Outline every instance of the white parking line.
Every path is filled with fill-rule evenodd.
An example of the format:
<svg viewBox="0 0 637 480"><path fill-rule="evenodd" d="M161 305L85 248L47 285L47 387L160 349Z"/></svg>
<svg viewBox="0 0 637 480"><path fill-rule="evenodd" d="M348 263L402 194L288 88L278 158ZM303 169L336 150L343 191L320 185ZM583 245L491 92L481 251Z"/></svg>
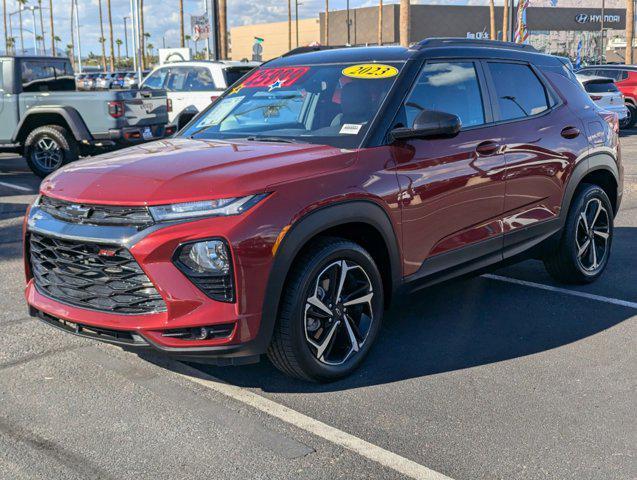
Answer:
<svg viewBox="0 0 637 480"><path fill-rule="evenodd" d="M287 423L349 450L409 478L420 480L452 480L451 478L408 459L338 429L250 391L224 382L180 362L172 362L171 369L183 378L236 400Z"/></svg>
<svg viewBox="0 0 637 480"><path fill-rule="evenodd" d="M4 182L0 182L0 186L4 186L10 188L16 189L16 190L28 192L32 192L32 190L33 189L22 186L8 183Z"/></svg>
<svg viewBox="0 0 637 480"><path fill-rule="evenodd" d="M637 309L637 303L619 299L578 291L557 287L542 284L493 274L485 274L481 277L489 279L520 285L569 295L616 305Z"/></svg>

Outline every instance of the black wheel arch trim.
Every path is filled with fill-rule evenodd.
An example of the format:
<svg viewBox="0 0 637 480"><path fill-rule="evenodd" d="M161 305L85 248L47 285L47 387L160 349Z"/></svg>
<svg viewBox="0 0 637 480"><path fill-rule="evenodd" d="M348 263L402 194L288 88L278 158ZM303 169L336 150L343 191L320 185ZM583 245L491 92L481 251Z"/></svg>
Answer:
<svg viewBox="0 0 637 480"><path fill-rule="evenodd" d="M277 316L281 297L285 281L295 259L303 247L314 237L331 228L350 223L365 223L376 229L382 236L389 254L389 261L391 273L391 288L394 292L401 283L402 275L402 268L397 237L387 212L376 203L370 200L350 200L321 207L308 213L293 223L279 246L267 283L259 330L257 336L260 347L265 351L270 342Z"/></svg>
<svg viewBox="0 0 637 480"><path fill-rule="evenodd" d="M30 109L22 118L17 126L13 136L12 141L18 143L18 140L22 135L25 139L29 132L24 130L30 119L39 115L48 114L58 115L62 117L67 124L70 131L77 141L92 140L92 137L80 113L74 108L67 106L37 106Z"/></svg>
<svg viewBox="0 0 637 480"><path fill-rule="evenodd" d="M617 186L617 200L614 213L616 214L619 209L622 195L622 188L619 170L616 159L608 152L594 152L583 159L576 165L567 183L561 205L560 216L560 226L564 225L575 192L585 176L595 171L604 170L610 173L613 177Z"/></svg>

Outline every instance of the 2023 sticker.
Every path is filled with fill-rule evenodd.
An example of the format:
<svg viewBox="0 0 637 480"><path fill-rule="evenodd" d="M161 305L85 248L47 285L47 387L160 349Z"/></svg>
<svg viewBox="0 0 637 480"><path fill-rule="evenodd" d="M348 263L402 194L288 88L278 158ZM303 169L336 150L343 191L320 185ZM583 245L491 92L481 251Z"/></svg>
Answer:
<svg viewBox="0 0 637 480"><path fill-rule="evenodd" d="M378 64L358 64L347 67L342 70L342 74L348 77L362 79L381 79L395 77L398 73L398 69L390 65Z"/></svg>

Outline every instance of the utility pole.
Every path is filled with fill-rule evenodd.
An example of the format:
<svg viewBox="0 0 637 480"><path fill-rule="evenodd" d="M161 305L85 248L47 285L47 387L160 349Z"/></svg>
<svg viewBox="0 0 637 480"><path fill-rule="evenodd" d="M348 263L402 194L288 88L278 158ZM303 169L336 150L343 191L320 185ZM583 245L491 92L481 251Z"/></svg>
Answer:
<svg viewBox="0 0 637 480"><path fill-rule="evenodd" d="M400 44L405 47L409 47L410 39L409 37L410 33L410 0L401 0L400 5Z"/></svg>
<svg viewBox="0 0 637 480"><path fill-rule="evenodd" d="M227 22L227 0L219 0L218 4L219 6L219 16L218 20L220 41L220 51L221 59L228 59L228 45Z"/></svg>
<svg viewBox="0 0 637 480"><path fill-rule="evenodd" d="M508 32L509 37L507 41L513 42L515 34L515 10L516 12L515 5L515 0L510 0L510 5L509 9L508 22L509 27ZM509 0L504 0L507 1Z"/></svg>

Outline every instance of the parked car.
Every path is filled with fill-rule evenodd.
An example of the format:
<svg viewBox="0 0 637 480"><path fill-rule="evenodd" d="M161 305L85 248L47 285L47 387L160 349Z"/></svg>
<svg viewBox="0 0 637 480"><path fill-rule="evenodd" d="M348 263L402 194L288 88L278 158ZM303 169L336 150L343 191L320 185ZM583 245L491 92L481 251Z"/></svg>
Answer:
<svg viewBox="0 0 637 480"><path fill-rule="evenodd" d="M613 79L619 90L624 96L624 101L628 110L628 115L620 124L620 128L633 128L637 120L637 66L617 65L598 65L596 66L589 66L579 70L577 73L581 75L592 76L599 76Z"/></svg>
<svg viewBox="0 0 637 480"><path fill-rule="evenodd" d="M409 47L357 47L291 55L270 61L226 92L175 137L66 167L46 179L25 223L27 298L31 314L64 331L137 349L149 349L180 358L227 365L254 362L264 353L284 373L306 380L331 381L349 374L360 365L379 334L385 309L403 295L451 278L529 257L541 258L550 274L559 282L581 284L598 280L608 264L613 236L613 221L622 200L623 176L616 115L597 109L571 72L557 58L537 53L532 47L486 40L431 39Z"/></svg>
<svg viewBox="0 0 637 480"><path fill-rule="evenodd" d="M82 90L85 90L90 91L95 89L96 85L96 81L101 74L98 72L92 72L94 73L89 73L84 75L83 80L83 86Z"/></svg>
<svg viewBox="0 0 637 480"><path fill-rule="evenodd" d="M125 75L124 82L124 88L130 89L134 89L138 88L137 76L137 72L129 72ZM142 78L145 78L150 72L150 70L144 70L142 73Z"/></svg>
<svg viewBox="0 0 637 480"><path fill-rule="evenodd" d="M74 74L69 59L57 57L0 57L0 151L18 152L24 156L32 171L43 178L64 164L76 160L79 156L102 150L131 145L162 137L166 134L167 112L167 101L165 93L161 90L144 92L130 91L79 92L75 90Z"/></svg>
<svg viewBox="0 0 637 480"><path fill-rule="evenodd" d="M596 105L605 110L617 114L620 124L626 121L628 114L628 110L625 104L623 96L616 85L613 79L609 78L593 76L577 75L577 78Z"/></svg>
<svg viewBox="0 0 637 480"><path fill-rule="evenodd" d="M86 74L76 74L75 77L76 90L83 90L84 88L84 79L86 78Z"/></svg>
<svg viewBox="0 0 637 480"><path fill-rule="evenodd" d="M141 89L165 89L173 108L169 113L169 122L176 124L179 130L185 125L198 113L206 108L211 102L217 98L231 85L260 64L256 62L244 62L222 61L215 62L203 61L190 61L169 64L155 68L145 79L141 85Z"/></svg>

